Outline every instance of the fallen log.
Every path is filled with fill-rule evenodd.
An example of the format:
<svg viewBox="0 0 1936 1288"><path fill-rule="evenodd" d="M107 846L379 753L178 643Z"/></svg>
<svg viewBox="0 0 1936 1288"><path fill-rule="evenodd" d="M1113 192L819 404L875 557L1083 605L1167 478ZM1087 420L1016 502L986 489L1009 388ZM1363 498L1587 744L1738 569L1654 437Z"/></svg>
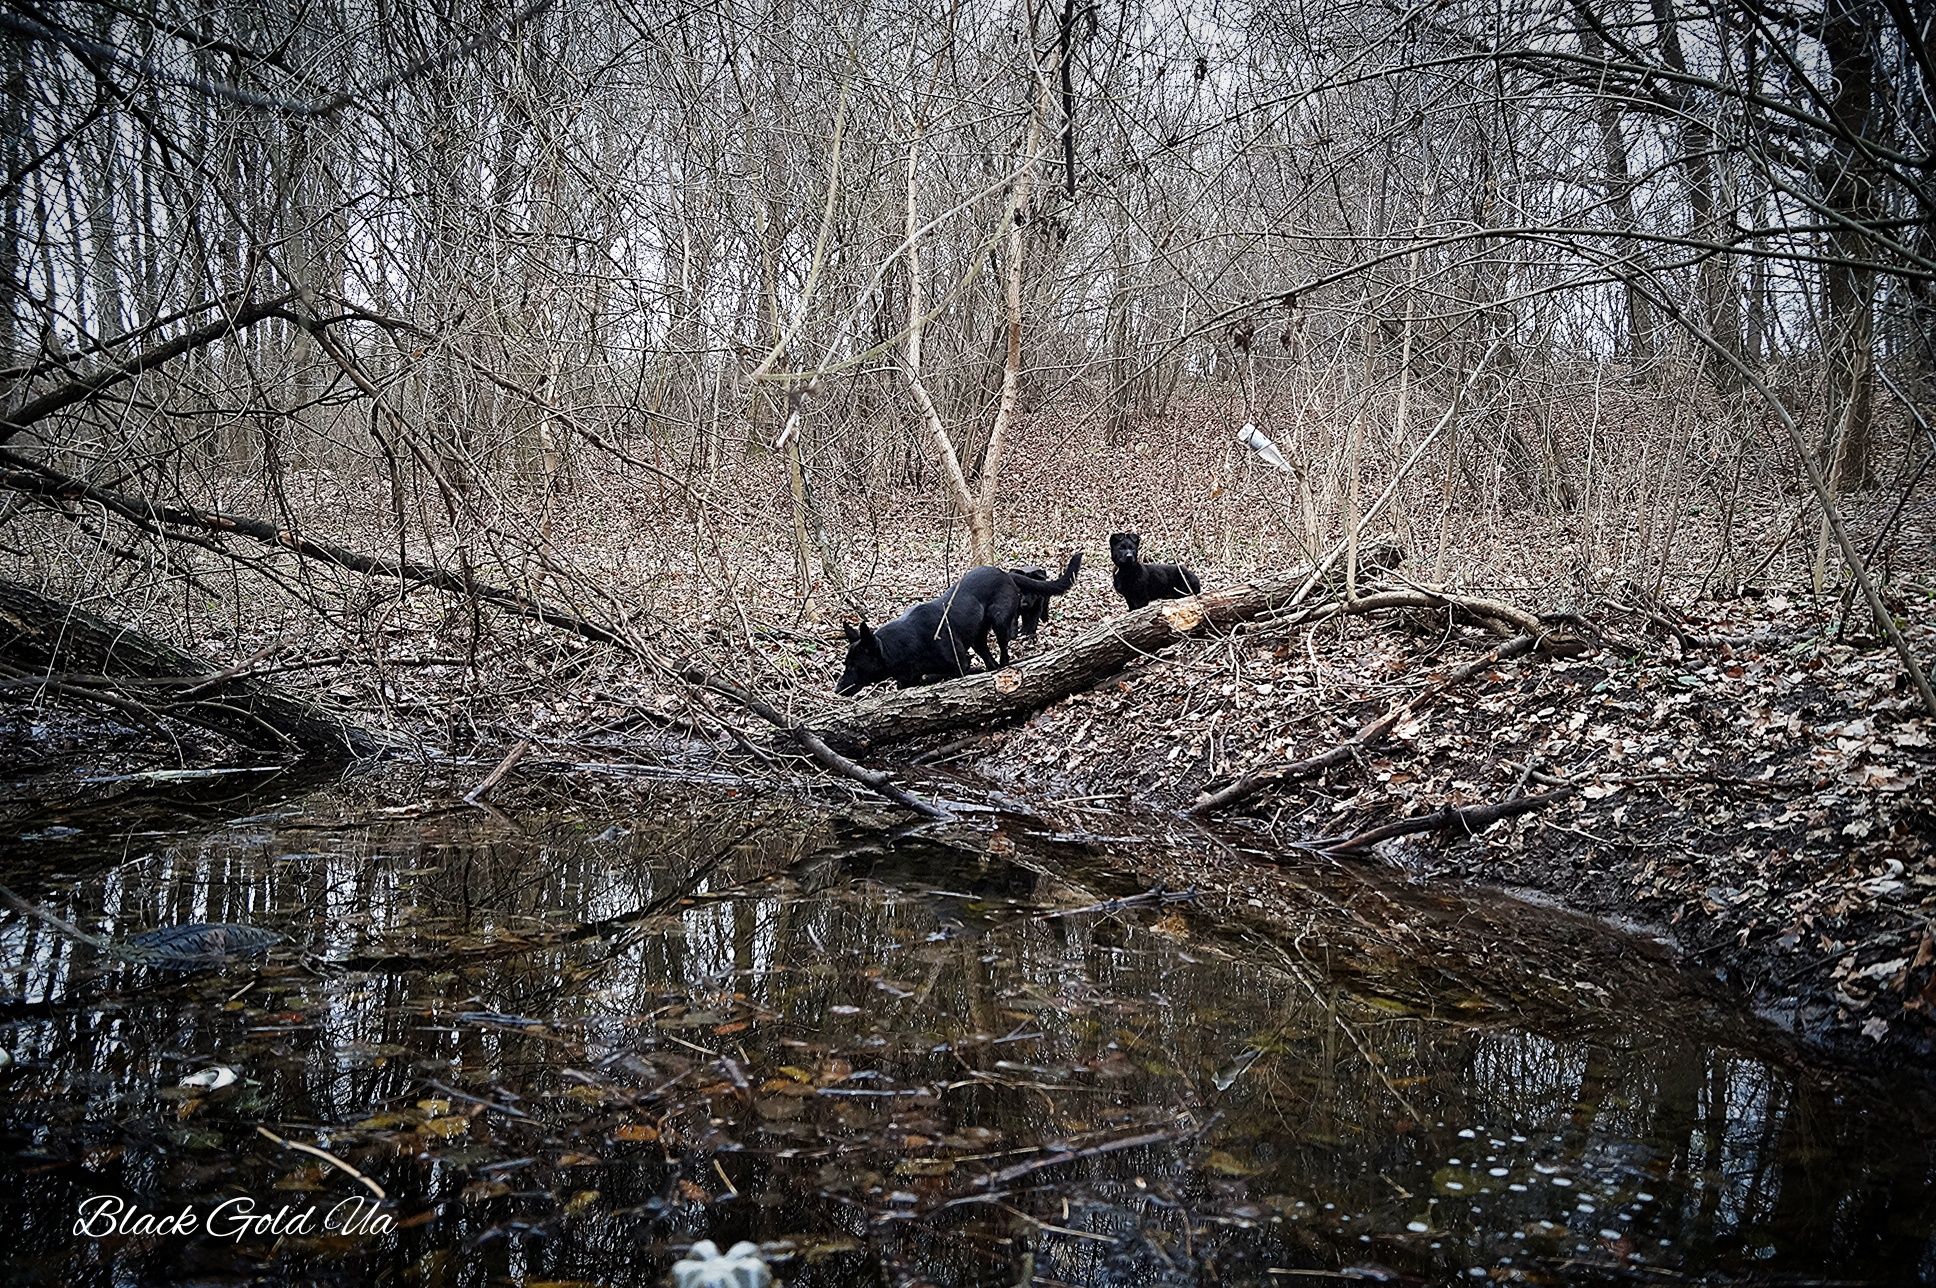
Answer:
<svg viewBox="0 0 1936 1288"><path fill-rule="evenodd" d="M48 690L146 717L164 716L213 731L251 749L336 763L377 753L384 740L295 695L247 675L246 668L220 668L203 659L81 608L0 579L0 661L21 686Z"/></svg>
<svg viewBox="0 0 1936 1288"><path fill-rule="evenodd" d="M1106 680L1139 657L1150 656L1181 640L1236 626L1264 614L1293 608L1325 581L1326 567L1273 575L1181 599L1161 601L1101 623L1062 648L1035 656L993 673L984 672L842 705L805 722L802 727L842 751L853 752L948 731L1013 723L1053 703ZM1395 547L1381 544L1361 553L1361 562L1389 568L1403 556Z"/></svg>
<svg viewBox="0 0 1936 1288"><path fill-rule="evenodd" d="M1578 788L1568 785L1539 795L1518 797L1505 801L1457 808L1447 805L1423 815L1376 827L1349 837L1310 843L1309 848L1339 854L1363 850L1383 841L1406 835L1454 831L1462 835L1474 835L1503 820L1531 812L1575 795Z"/></svg>
<svg viewBox="0 0 1936 1288"><path fill-rule="evenodd" d="M533 600L509 588L484 583L436 565L376 557L304 536L299 532L259 518L200 509L185 505L158 504L145 497L98 486L0 447L0 487L65 501L88 501L155 535L173 540L207 544L197 533L239 537L346 570L423 586L445 593L493 604L509 612L605 644L627 644L624 634L572 613Z"/></svg>

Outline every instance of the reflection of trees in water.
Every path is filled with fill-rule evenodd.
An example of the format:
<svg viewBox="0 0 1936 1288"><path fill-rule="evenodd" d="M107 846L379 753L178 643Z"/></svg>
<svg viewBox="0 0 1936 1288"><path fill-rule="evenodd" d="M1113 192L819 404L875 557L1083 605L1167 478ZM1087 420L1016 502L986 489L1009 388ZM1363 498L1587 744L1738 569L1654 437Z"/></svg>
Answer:
<svg viewBox="0 0 1936 1288"><path fill-rule="evenodd" d="M1428 1018L1158 920L1160 909L1043 918L1041 909L1089 900L1034 870L920 839L886 843L751 806L693 817L676 810L608 832L542 821L520 836L471 817L320 832L222 833L137 854L60 912L119 937L170 920L237 920L311 930L322 957L392 949L423 954L424 967L328 976L277 963L231 1008L246 971L157 980L94 960L94 951L26 921L5 927L27 999L72 989L99 1005L55 1008L17 1030L29 1089L4 1110L11 1140L48 1155L6 1203L28 1246L65 1258L73 1196L90 1189L181 1197L268 1186L300 1168L257 1145L249 1123L302 1124L430 1218L396 1237L399 1255L445 1266L453 1282L649 1271L665 1239L843 1235L854 1247L788 1281L846 1283L890 1265L944 1281L1012 1282L1020 1267L1073 1282L1181 1282L1212 1269L1380 1258L1425 1269L1488 1263L1542 1218L1566 1229L1514 1247L1521 1256L1566 1256L1628 1210L1633 1246L1672 1265L1753 1270L1766 1246L1779 1266L1914 1281L1928 1254L1930 1152L1911 1132L1759 1062L1687 1039L1627 1044ZM233 1061L262 1086L245 1102L178 1122L153 1093L199 1063ZM439 1096L437 1082L530 1116L483 1110L451 1141L352 1125ZM1076 1146L1073 1159L1001 1187L1001 1200L935 1210L1043 1143ZM493 957L465 955L496 937L564 934L584 923L598 932ZM1106 1154L1079 1150L1154 1127L1174 1128L1175 1141ZM1441 1190L1450 1157L1493 1193ZM660 1140L625 1146L610 1135L621 1123L655 1123ZM792 1068L839 1094L779 1096ZM1530 1171L1536 1161L1580 1182L1561 1192ZM683 891L691 896L641 923L631 915ZM584 1217L561 1212L584 1191L598 1192ZM140 1256L191 1258L180 1246ZM1489 1179L1487 1153L1511 1174ZM1430 1236L1404 1233L1424 1213Z"/></svg>

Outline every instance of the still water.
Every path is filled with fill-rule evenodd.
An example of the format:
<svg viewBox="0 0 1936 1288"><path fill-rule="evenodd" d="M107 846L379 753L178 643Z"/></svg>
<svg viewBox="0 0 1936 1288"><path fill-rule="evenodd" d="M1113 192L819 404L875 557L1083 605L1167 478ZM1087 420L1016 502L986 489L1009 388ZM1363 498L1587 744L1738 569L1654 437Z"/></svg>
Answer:
<svg viewBox="0 0 1936 1288"><path fill-rule="evenodd" d="M6 1278L23 1283L655 1283L694 1239L760 1241L786 1284L1857 1283L1936 1283L1936 1098L1920 1079L1856 1079L1828 1070L1620 935L1494 897L1410 893L1397 875L1353 869L1224 911L1132 876L1149 836L1061 830L991 813L941 833L896 833L799 800L670 789L620 810L554 809L519 817L351 806L335 795L237 801L194 818L109 812L8 837L0 873L19 894L112 943L179 922L246 922L287 936L265 955L189 972L145 968L11 911L0 924L0 1122L7 1169L0 1216Z"/></svg>

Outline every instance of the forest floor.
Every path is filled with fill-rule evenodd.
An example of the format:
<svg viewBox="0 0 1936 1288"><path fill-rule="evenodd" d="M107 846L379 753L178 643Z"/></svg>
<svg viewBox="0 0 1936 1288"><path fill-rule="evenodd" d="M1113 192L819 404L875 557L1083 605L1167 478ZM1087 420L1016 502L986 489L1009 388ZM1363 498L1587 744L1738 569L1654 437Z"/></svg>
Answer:
<svg viewBox="0 0 1936 1288"><path fill-rule="evenodd" d="M1254 797L1218 824L1267 836L1285 863L1377 862L1420 880L1491 884L1643 928L1742 989L1762 1012L1856 1058L1936 1061L1936 736L1891 653L1855 613L1807 591L1815 530L1805 498L1751 486L1722 504L1690 487L1664 512L1621 528L1619 498L1561 520L1482 511L1418 521L1403 576L1595 621L1606 645L1576 658L1532 656L1490 667L1327 774ZM536 748L529 765L627 759L699 764L731 754L727 743L686 751L668 733L691 715L690 699L617 652L421 592L400 598L345 584L350 611L328 614L257 591L218 601L205 579L144 599L107 588L119 616L227 663L270 654L271 675L442 754L491 764L521 738ZM1245 770L1319 753L1497 641L1418 611L1184 641L1024 723L952 746L940 762L1046 807L1178 811ZM781 473L746 465L744 486L705 499L706 515L663 495L589 488L559 500L553 548L617 603L638 605L637 627L662 656L732 657L735 676L801 718L833 706L843 616L878 621L945 585L967 562L958 530L934 494L876 490L834 521L851 582L801 601ZM1108 586L1107 533L1139 527L1150 558L1190 560L1212 588L1306 561L1282 488L1253 468L1233 475L1222 442L1181 421L1101 465L1080 441L1057 446L1051 426L1024 426L1017 455L1036 464L1002 513L1006 559L1050 564L1081 548L1089 563L1032 650L1052 648L1122 609ZM0 815L23 825L46 782L77 762L95 777L222 760L219 746L170 725L165 745L100 720L51 719L36 698L0 703L0 771L17 782L0 797ZM1936 658L1936 508L1872 493L1850 507L1859 541L1878 541L1891 604L1923 659ZM1316 854L1310 844L1445 807L1506 800L1538 774L1574 785L1577 794L1471 837L1395 840L1346 861ZM364 546L382 505L306 475L285 482L315 532ZM428 769L414 789L463 794L482 770ZM1644 604L1678 629L1608 605ZM921 747L871 757L889 768Z"/></svg>
<svg viewBox="0 0 1936 1288"><path fill-rule="evenodd" d="M1883 1049L1936 1058L1936 729L1904 684L1892 653L1838 642L1825 615L1779 594L1704 606L1682 629L1717 642L1682 654L1672 636L1626 655L1607 649L1576 659L1533 656L1492 666L1330 772L1243 803L1239 825L1267 834L1288 862L1387 863L1421 881L1455 879L1505 887L1667 937L1684 957L1739 985L1766 1015L1857 1056ZM1390 707L1498 643L1480 631L1416 613L1376 620L1345 618L1285 637L1264 633L1182 643L1098 688L1043 711L1018 730L991 734L950 763L1060 804L1180 810L1248 768L1310 756L1343 742ZM1524 790L1529 767L1579 787L1578 794L1470 837L1392 839L1344 860L1300 848L1441 808L1507 800Z"/></svg>

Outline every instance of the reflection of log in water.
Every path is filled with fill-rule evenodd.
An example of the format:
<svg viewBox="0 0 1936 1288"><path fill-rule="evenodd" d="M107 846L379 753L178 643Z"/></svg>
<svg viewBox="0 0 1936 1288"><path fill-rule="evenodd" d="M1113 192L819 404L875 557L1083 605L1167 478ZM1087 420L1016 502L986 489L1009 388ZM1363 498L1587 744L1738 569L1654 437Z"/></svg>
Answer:
<svg viewBox="0 0 1936 1288"><path fill-rule="evenodd" d="M5 1110L42 1128L36 1198L50 1212L66 1200L45 1165L116 1142L154 1191L200 1203L217 1149L225 1178L266 1191L292 1160L254 1134L258 1115L290 1142L311 1140L428 1221L342 1253L353 1267L462 1247L482 1273L532 1277L510 1235L542 1228L571 1250L536 1267L549 1277L639 1265L640 1252L699 1235L795 1241L789 1284L889 1281L989 1282L988 1263L1029 1264L1060 1282L1172 1283L1216 1265L1223 1282L1263 1282L1264 1266L1353 1264L1366 1234L1413 1282L1440 1282L1496 1255L1541 1268L1575 1256L1619 1270L1593 1232L1631 1217L1637 1247L1673 1235L1675 1267L1723 1267L1738 1234L1760 1247L1792 1220L1798 1266L1819 1266L1799 1242L1863 1238L1920 1205L1904 1169L1859 1170L1876 1133L1842 1106L1763 1094L1782 1074L1696 1040L1731 1032L1685 1010L1673 974L1603 928L1498 899L1446 896L1357 865L1266 872L1204 844L1218 835L1180 823L1108 818L1103 835L1001 815L988 830L880 831L842 814L721 795L688 812L657 796L649 818L597 830L574 818L513 831L475 814L370 822L318 838L312 805L288 835L334 854L283 854L274 822L183 838L171 853L121 869L135 907L152 907L151 880L204 894L203 915L268 914L287 926L323 898L348 913L358 943L423 952L406 967L350 979L285 970L230 1007L235 980L172 982L167 1006L122 1009L111 1029L83 1004L47 1020L29 1096ZM174 1050L223 1050L263 1089L259 1115L199 1114L207 1145L158 1148L149 1092L172 1081ZM121 1133L47 1108L76 1072L101 1080ZM1206 915L1159 891L1164 858L1189 869ZM1693 1152L1703 1163L1684 1178L1630 1170ZM1787 1212L1810 1192L1851 1195L1814 1218ZM1715 1131L1732 1131L1729 1169L1706 1174ZM530 936L488 961L484 933ZM1860 1256L1862 1273L1895 1266L1881 1250ZM1461 1198L1434 1187L1447 1174L1472 1182ZM1666 1068L1685 1070L1685 1091L1655 1085ZM638 922L639 910L670 897L669 914ZM76 1164L62 1187L101 1183ZM1502 1139L1467 1145L1468 1123ZM1568 1217L1583 1198L1602 1213Z"/></svg>
<svg viewBox="0 0 1936 1288"><path fill-rule="evenodd" d="M1069 831L1038 835L1028 848L1063 879L1112 895L1190 887L1197 896L1180 911L1193 937L1254 958L1263 943L1282 950L1315 975L1341 982L1356 995L1383 998L1421 1014L1457 1013L1474 1024L1510 1023L1556 1036L1629 1026L1724 1043L1789 1068L1807 1060L1800 1042L1741 1010L1738 999L1710 979L1677 964L1670 949L1588 918L1492 891L1459 891L1420 885L1394 876L1390 869L1320 857L1286 865L1280 852L1252 850L1234 836L1197 823L1180 836L1175 825L1149 825L1140 844L1132 835L1132 821L1111 817L1109 846L1082 846Z"/></svg>
<svg viewBox="0 0 1936 1288"><path fill-rule="evenodd" d="M0 885L0 900L20 913L42 921L70 937L116 959L137 965L168 969L190 969L217 964L231 957L257 955L285 938L273 931L247 924L194 922L161 927L138 934L121 943L90 933Z"/></svg>

